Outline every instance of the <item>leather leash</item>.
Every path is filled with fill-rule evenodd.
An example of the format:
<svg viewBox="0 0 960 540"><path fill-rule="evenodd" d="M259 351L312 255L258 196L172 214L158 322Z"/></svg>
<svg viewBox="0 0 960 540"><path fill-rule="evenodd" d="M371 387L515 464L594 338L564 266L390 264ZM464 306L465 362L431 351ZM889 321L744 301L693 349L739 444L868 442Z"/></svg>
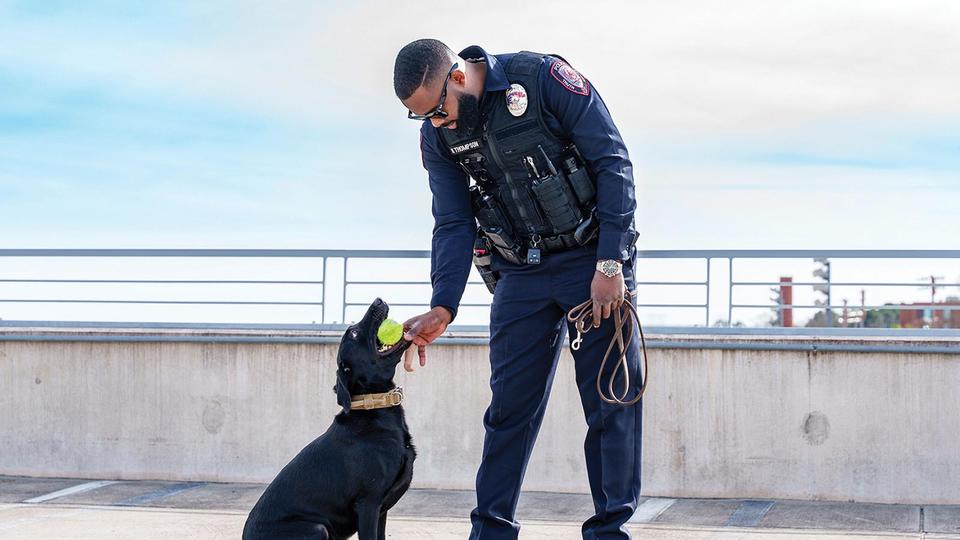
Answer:
<svg viewBox="0 0 960 540"><path fill-rule="evenodd" d="M604 402L626 406L636 404L642 397L647 384L648 365L644 336L637 312L632 302L634 294L628 290L625 294L625 298L620 308L613 310L615 333L603 357L597 377L596 388L600 397ZM641 374L642 383L636 396L629 400L625 400L630 390L629 366L626 357L627 345L633 336L635 325L639 333L643 359L643 370ZM592 300L588 300L568 311L567 320L574 323L578 335L571 343L571 348L578 351L584 336L592 327L593 319ZM607 362L614 346L619 346L620 351L618 362L611 375L605 393L601 385L601 380ZM623 372L623 391L619 396L614 389L614 382L621 371ZM629 323L628 334L624 342L623 327Z"/></svg>

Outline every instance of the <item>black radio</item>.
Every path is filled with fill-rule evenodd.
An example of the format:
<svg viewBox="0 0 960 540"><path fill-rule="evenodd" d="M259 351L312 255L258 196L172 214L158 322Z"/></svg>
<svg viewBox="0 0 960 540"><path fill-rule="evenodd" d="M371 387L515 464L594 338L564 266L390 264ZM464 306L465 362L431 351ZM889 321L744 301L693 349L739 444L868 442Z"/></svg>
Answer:
<svg viewBox="0 0 960 540"><path fill-rule="evenodd" d="M491 269L492 248L490 240L484 234L482 230L478 230L473 249L473 262L486 286L492 295L495 291L496 284L499 278L499 273Z"/></svg>
<svg viewBox="0 0 960 540"><path fill-rule="evenodd" d="M583 216L578 206L578 201L564 175L558 171L541 146L538 146L546 167L543 171L537 169L535 159L531 156L525 156L524 162L533 181L531 185L531 189L551 228L553 235L566 233L576 228L582 220Z"/></svg>

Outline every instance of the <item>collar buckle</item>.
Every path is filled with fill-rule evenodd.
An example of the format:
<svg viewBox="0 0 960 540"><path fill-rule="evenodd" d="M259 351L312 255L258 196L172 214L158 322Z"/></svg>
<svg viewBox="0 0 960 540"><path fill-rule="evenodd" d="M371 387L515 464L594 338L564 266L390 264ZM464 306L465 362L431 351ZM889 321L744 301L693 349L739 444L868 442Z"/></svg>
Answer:
<svg viewBox="0 0 960 540"><path fill-rule="evenodd" d="M404 395L402 386L398 386L386 394L387 402L390 406L396 406L400 405L403 401Z"/></svg>

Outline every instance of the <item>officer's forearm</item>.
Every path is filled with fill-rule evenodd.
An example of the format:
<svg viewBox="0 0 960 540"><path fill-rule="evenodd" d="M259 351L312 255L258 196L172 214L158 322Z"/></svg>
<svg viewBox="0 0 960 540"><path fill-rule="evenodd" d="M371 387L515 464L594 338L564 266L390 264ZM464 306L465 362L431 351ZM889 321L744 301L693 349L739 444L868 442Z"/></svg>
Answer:
<svg viewBox="0 0 960 540"><path fill-rule="evenodd" d="M597 253L598 259L610 259L625 260L630 257L630 250L635 238L635 229L634 225L636 205L632 166L624 148L621 156L616 153L605 159L599 161L596 172L597 186L597 209L599 224L599 239Z"/></svg>
<svg viewBox="0 0 960 540"><path fill-rule="evenodd" d="M600 260L606 259L625 260L630 257L630 250L635 238L635 233L633 228L630 223L632 219L632 214L628 216L623 216L619 219L606 222L601 221L597 251L597 259ZM626 221L625 225L622 223Z"/></svg>
<svg viewBox="0 0 960 540"><path fill-rule="evenodd" d="M431 283L433 288L430 306L433 308L442 306L450 311L451 321L456 317L459 304L464 291L472 263L472 249L475 232L475 225L472 221L456 220L435 227L431 257Z"/></svg>

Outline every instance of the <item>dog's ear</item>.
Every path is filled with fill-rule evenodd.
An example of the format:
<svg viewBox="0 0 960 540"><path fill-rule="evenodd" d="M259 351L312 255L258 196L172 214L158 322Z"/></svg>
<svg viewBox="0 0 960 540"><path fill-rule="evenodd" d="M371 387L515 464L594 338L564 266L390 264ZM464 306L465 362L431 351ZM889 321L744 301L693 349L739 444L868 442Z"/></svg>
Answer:
<svg viewBox="0 0 960 540"><path fill-rule="evenodd" d="M337 396L337 403L342 407L344 412L350 412L351 408L351 397L344 375L339 368L337 371L337 381L335 389Z"/></svg>

